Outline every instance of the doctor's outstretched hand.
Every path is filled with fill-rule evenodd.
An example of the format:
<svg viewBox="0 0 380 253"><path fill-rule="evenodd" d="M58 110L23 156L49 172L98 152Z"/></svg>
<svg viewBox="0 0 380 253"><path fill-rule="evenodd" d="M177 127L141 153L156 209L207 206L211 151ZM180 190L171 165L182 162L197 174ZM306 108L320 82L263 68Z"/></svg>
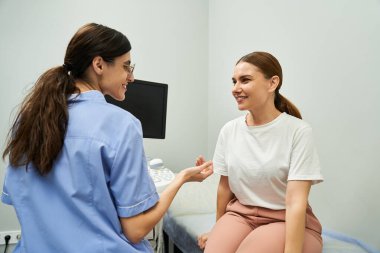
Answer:
<svg viewBox="0 0 380 253"><path fill-rule="evenodd" d="M187 168L178 173L177 177L179 177L184 183L187 182L193 182L198 181L196 182L201 182L208 177L213 174L213 166L212 161L208 161L194 167Z"/></svg>

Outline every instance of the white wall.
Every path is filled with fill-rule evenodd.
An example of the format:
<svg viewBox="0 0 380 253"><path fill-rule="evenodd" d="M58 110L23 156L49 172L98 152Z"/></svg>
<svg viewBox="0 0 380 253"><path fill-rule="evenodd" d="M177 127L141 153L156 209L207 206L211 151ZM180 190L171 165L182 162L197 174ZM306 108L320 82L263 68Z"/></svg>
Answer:
<svg viewBox="0 0 380 253"><path fill-rule="evenodd" d="M201 0L186 1L182 0L162 0L158 1L138 0L113 0L109 1L91 0L63 0L59 1L41 0L25 1L15 0L0 0L0 29L1 33L0 46L1 64L0 105L0 136L1 150L3 150L6 135L13 117L9 116L14 107L19 103L26 93L26 88L31 86L40 74L48 68L63 64L63 57L69 40L80 26L89 22L97 22L119 30L128 36L132 44L132 61L136 63L135 78L166 83L169 87L166 140L145 140L146 153L151 156L163 158L168 167L177 170L193 164L196 156L207 151L207 92L208 2ZM18 229L19 227L13 208L0 204L0 231ZM5 163L0 161L0 186L2 190Z"/></svg>
<svg viewBox="0 0 380 253"><path fill-rule="evenodd" d="M233 66L242 55L254 51L269 51L277 57L282 65L284 74L282 93L298 106L304 117L313 127L325 178L325 182L312 188L311 202L315 212L326 228L333 229L359 238L380 249L379 233L380 221L379 181L380 177L380 77L379 73L380 61L380 1L376 0L361 1L357 0L315 1L292 0L288 1L210 0L209 11L209 104L208 150L211 157L219 130L225 122L242 114L238 111L230 92L232 86L231 79Z"/></svg>

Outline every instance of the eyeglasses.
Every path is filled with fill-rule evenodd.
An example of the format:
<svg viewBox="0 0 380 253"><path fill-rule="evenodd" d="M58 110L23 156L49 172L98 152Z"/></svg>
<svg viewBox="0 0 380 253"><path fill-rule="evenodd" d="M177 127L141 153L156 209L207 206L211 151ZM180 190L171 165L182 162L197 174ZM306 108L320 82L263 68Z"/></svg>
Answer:
<svg viewBox="0 0 380 253"><path fill-rule="evenodd" d="M133 72L135 68L135 64L123 64L123 66L124 70L128 72L129 74L133 74Z"/></svg>

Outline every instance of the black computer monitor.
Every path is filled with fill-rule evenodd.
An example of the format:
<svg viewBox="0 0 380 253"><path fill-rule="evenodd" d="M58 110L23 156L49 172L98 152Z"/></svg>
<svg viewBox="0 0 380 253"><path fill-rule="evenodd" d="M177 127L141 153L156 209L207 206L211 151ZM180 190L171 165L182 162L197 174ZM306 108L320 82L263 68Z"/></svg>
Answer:
<svg viewBox="0 0 380 253"><path fill-rule="evenodd" d="M118 106L128 111L141 121L143 132L143 137L146 138L165 139L166 122L167 102L168 85L166 84L135 79L133 83L128 83L125 100L121 101L118 101L109 96L105 96L107 102Z"/></svg>

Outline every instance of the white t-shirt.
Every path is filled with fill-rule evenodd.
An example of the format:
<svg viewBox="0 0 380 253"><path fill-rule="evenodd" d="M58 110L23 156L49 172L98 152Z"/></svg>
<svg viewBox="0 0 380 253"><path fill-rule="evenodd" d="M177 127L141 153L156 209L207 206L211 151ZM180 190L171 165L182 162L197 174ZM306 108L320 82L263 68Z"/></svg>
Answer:
<svg viewBox="0 0 380 253"><path fill-rule="evenodd" d="M275 210L285 209L285 200L287 181L292 180L310 180L315 184L323 181L323 177L320 172L320 166L318 157L313 140L311 127L304 121L284 113L283 113L274 120L266 124L258 126L247 126L245 122L245 116L240 117L229 122L221 129L216 146L213 160L215 173L224 176L228 176L229 184L231 190L242 204L269 208Z"/></svg>

